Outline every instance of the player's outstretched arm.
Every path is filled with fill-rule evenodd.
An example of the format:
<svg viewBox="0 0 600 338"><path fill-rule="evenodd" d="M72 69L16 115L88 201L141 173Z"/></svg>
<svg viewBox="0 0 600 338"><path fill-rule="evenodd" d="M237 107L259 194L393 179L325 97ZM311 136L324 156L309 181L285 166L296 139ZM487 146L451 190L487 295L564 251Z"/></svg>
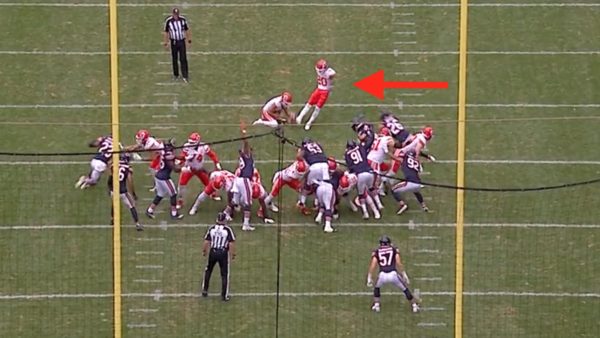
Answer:
<svg viewBox="0 0 600 338"><path fill-rule="evenodd" d="M245 137L247 136L246 124L242 121L240 124L240 131L242 138L243 136L242 142L243 146L242 148L242 152L247 155L249 155L251 150L250 151L250 146L248 141Z"/></svg>
<svg viewBox="0 0 600 338"><path fill-rule="evenodd" d="M373 285L373 281L372 276L377 266L377 259L374 255L371 259L371 260L367 276L367 285L368 287L372 287Z"/></svg>

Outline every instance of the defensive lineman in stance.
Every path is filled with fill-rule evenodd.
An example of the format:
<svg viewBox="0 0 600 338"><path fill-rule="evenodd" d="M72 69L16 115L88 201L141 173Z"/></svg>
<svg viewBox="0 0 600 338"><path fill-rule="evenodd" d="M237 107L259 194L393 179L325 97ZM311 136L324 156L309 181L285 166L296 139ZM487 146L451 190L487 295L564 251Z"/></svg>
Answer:
<svg viewBox="0 0 600 338"><path fill-rule="evenodd" d="M346 145L345 160L350 172L357 175L357 181L358 199L363 215L363 219L369 219L369 213L367 209L367 205L370 207L374 215L375 219L381 218L380 212L370 194L370 190L373 186L375 181L375 177L367 160L367 150L362 143L358 145L354 140L349 140Z"/></svg>
<svg viewBox="0 0 600 338"><path fill-rule="evenodd" d="M221 296L223 301L227 301L230 299L229 294L229 261L235 259L235 236L233 231L227 224L227 215L223 212L219 212L216 220L216 224L209 228L204 238L203 251L203 256L208 255L208 262L205 269L202 287L202 296L207 298L211 274L217 262L219 265L222 281Z"/></svg>
<svg viewBox="0 0 600 338"><path fill-rule="evenodd" d="M410 151L402 156L401 168L404 175L404 180L392 187L392 192L394 197L399 204L397 214L399 215L403 213L408 209L408 205L404 202L404 193L412 192L420 204L423 211L428 212L429 210L424 201L424 199L420 191L421 187L422 187L419 173L422 171L422 167L414 151Z"/></svg>
<svg viewBox="0 0 600 338"><path fill-rule="evenodd" d="M410 281L403 267L398 249L392 245L389 237L384 235L379 240L379 247L372 252L371 261L367 277L367 287L373 287L373 283L372 274L379 265L379 273L374 289L374 298L372 310L376 312L380 312L381 287L386 284L393 284L402 290L411 305L412 312L417 313L419 310L418 300L412 294L408 287Z"/></svg>

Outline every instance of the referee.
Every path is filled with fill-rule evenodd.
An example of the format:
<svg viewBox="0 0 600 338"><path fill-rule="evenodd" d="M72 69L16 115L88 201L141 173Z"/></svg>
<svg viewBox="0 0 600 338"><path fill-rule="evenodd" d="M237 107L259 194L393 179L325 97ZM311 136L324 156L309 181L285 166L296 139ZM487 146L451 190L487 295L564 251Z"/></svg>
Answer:
<svg viewBox="0 0 600 338"><path fill-rule="evenodd" d="M221 296L223 301L229 301L229 259L235 259L235 236L232 229L226 224L227 216L224 212L219 212L216 220L216 224L209 228L204 238L203 251L205 257L210 248L207 265L205 269L202 287L202 296L207 298L209 285L212 272L216 264L219 264L222 282Z"/></svg>
<svg viewBox="0 0 600 338"><path fill-rule="evenodd" d="M166 49L170 43L172 58L172 63L174 79L177 80L179 77L179 72L178 57L181 64L181 71L184 82L188 83L188 67L186 51L186 42L191 45L191 30L190 30L185 17L179 15L179 8L173 8L171 16L167 17L165 24L163 35L163 43Z"/></svg>

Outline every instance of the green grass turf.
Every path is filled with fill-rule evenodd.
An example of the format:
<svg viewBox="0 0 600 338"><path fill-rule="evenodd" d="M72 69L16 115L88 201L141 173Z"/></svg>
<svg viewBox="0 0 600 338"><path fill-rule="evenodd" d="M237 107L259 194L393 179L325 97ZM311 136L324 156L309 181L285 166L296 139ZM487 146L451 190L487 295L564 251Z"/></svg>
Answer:
<svg viewBox="0 0 600 338"><path fill-rule="evenodd" d="M122 214L123 329L125 337L303 337L366 337L391 334L402 337L449 337L453 335L455 271L455 234L455 190L428 187L423 192L433 213L422 214L411 196L411 213L396 217L392 201L386 196L383 227L373 220L364 222L344 207L338 233L326 237L309 217L300 217L293 205L295 194L285 190L281 217L284 227L260 227L253 233L242 233L235 221L239 256L232 264L231 289L235 296L228 305L218 301L218 271L214 272L209 299L198 298L204 260L201 254L202 235L221 204L208 200L197 215L180 221L190 227L173 227L162 204L156 221L141 219L150 227L143 233L134 232L126 209ZM159 136L184 140L190 131L199 130L207 142L236 136L239 119L250 122L258 117L258 107L189 107L185 104L259 104L285 88L294 92L294 109L299 109L314 85L313 63L321 51L397 51L397 55L325 55L340 75L329 104L403 104L403 108L392 108L412 130L430 122L437 131L430 150L442 160L456 159L457 55L417 55L403 52L458 50L458 7L367 8L363 7L182 7L195 33L191 52L222 51L308 51L301 55L190 55L191 84L160 86L155 83L170 83L168 55L160 45L162 20L169 7L119 7L119 50L149 54L120 56L121 139L132 144L135 131L143 126ZM108 225L110 203L103 178L99 187L82 192L71 187L77 178L88 171L89 156L28 158L2 155L0 159L1 222L0 309L0 337L109 337L112 333L112 229L80 229L80 225ZM595 229L559 228L465 227L465 277L464 337L592 337L598 329L598 249ZM467 109L467 160L532 160L599 161L598 107L478 107ZM469 57L468 104L597 104L598 62L595 55L473 55ZM598 51L598 7L470 8L469 49L475 51ZM107 55L1 55L0 105L109 105L110 93ZM2 7L0 37L5 51L108 51L107 7ZM110 108L93 106L77 108L1 108L2 151L39 152L83 152L88 141L110 130ZM500 193L466 192L465 223L518 224L598 224L597 185L536 193ZM384 294L381 314L375 315L369 309L371 298L364 284L370 251L384 232L399 246L414 287L421 290L426 311L413 317L401 295ZM598 164L486 164L466 165L466 184L481 187L525 187L551 185L595 178L600 175ZM449 90L422 92L423 96L403 96L403 92L388 91L382 103L355 89L351 83L380 68L386 70L386 79L404 78L393 73L419 71L406 79L449 81ZM309 135L322 142L329 154L339 157L352 131L344 124L360 111L373 121L377 119L377 107L336 107L327 105ZM456 173L453 163L425 163L425 181L454 184ZM134 165L140 212L150 201L146 164ZM276 140L270 136L251 141L257 160L276 160ZM232 169L239 144L214 146L227 168ZM6 228L21 225L63 225L75 228L44 230ZM259 163L267 188L276 163ZM13 295L82 295L71 298L29 299ZM285 131L290 138L300 140L306 132L294 126ZM189 204L201 186L193 181L185 201ZM173 97L153 94L177 92L177 109L172 107ZM597 295L584 297L561 297L556 293ZM473 295L468 292L499 292L507 295ZM130 104L162 104L166 107L138 107ZM402 36L395 31L416 31L415 36ZM46 164L42 161L70 161L74 164ZM293 148L285 148L286 160L293 158ZM410 3L455 3L453 1L416 1ZM413 38L417 44L394 44ZM175 113L177 118L152 117ZM413 27L392 22L415 22ZM418 61L418 66L396 63ZM281 298L276 297L278 276ZM548 294L534 297L523 292Z"/></svg>

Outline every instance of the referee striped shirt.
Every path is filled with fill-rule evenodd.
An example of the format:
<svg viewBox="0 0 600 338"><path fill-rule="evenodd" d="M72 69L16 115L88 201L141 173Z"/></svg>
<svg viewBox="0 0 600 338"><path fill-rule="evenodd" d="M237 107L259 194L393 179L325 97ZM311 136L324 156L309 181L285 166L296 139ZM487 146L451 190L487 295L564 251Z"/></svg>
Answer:
<svg viewBox="0 0 600 338"><path fill-rule="evenodd" d="M229 250L229 243L235 241L235 236L233 231L228 225L215 224L208 229L204 239L210 241L211 249L220 250Z"/></svg>
<svg viewBox="0 0 600 338"><path fill-rule="evenodd" d="M171 40L185 40L186 36L186 31L188 31L188 26L186 18L180 15L178 19L176 19L172 16L169 16L165 21L165 29L164 31L168 33Z"/></svg>

